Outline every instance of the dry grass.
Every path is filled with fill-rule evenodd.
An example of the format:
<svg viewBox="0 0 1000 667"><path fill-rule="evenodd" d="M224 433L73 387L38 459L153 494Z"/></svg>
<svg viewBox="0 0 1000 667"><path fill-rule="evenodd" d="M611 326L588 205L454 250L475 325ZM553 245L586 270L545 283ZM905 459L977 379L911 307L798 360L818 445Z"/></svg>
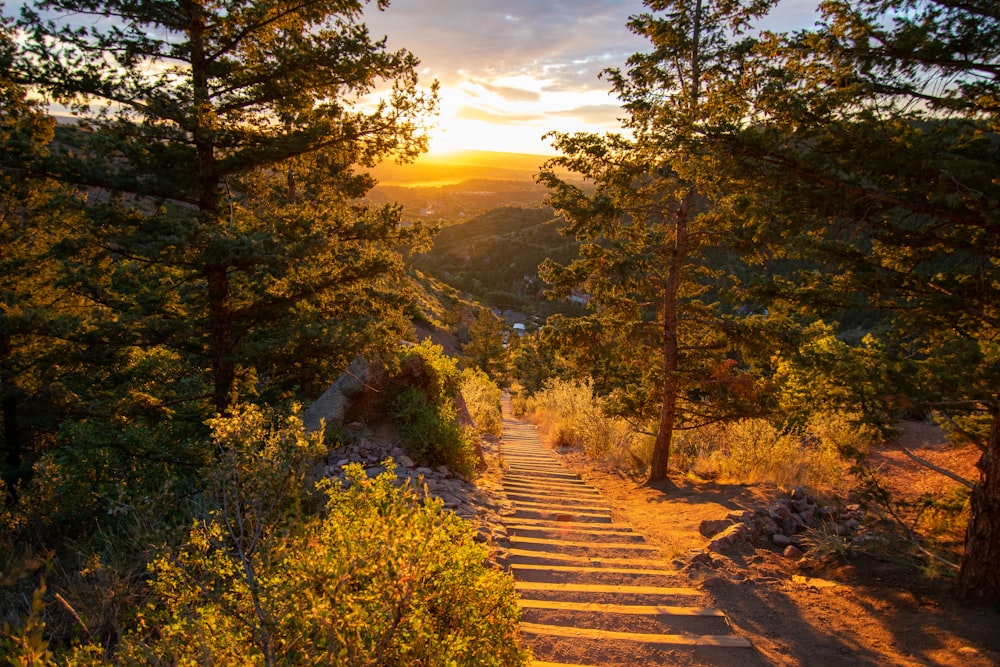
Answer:
<svg viewBox="0 0 1000 667"><path fill-rule="evenodd" d="M764 419L746 419L718 423L697 429L676 431L673 438L671 468L704 479L737 484L769 483L784 488L802 486L819 489L838 490L849 477L850 460L845 454L866 451L876 436L875 432L857 425L850 415L824 414L817 416L800 432L781 431ZM589 382L552 381L527 401L525 411L528 418L540 428L543 438L548 444L582 449L592 458L626 470L642 472L651 459L654 438L639 432L623 419L605 416Z"/></svg>

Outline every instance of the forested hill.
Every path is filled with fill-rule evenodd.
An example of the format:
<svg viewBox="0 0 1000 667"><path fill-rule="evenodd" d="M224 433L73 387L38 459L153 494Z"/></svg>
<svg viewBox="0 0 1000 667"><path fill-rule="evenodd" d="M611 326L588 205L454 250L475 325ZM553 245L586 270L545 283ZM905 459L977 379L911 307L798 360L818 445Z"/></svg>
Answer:
<svg viewBox="0 0 1000 667"><path fill-rule="evenodd" d="M510 308L531 313L545 314L554 307L539 295L543 287L537 278L538 265L547 258L566 263L576 256L578 243L558 233L561 222L549 208L523 208L508 206L489 211L469 221L442 229L436 238L432 250L411 260L417 268L493 306L505 309Z"/></svg>
<svg viewBox="0 0 1000 667"><path fill-rule="evenodd" d="M542 206L547 190L528 179L516 180L473 179L454 184L431 186L378 185L367 194L366 201L375 204L395 203L403 206L403 219L407 221L421 221L444 227L470 220L479 215L504 206L516 206L530 208Z"/></svg>

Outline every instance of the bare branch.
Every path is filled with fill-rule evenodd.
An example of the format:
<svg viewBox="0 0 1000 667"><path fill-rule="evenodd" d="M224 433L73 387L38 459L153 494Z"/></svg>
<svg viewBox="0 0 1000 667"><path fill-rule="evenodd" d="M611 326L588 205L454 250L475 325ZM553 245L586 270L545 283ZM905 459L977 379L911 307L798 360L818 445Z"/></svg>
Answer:
<svg viewBox="0 0 1000 667"><path fill-rule="evenodd" d="M960 476L945 469L935 465L923 458L918 456L904 446L899 449L908 457L931 470L936 472L964 485L970 489L976 488L974 483Z"/></svg>

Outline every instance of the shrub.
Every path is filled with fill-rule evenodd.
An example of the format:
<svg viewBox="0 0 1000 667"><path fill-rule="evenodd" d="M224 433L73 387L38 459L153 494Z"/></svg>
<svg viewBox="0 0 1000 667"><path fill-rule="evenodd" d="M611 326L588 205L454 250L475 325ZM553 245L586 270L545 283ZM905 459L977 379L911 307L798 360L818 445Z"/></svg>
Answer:
<svg viewBox="0 0 1000 667"><path fill-rule="evenodd" d="M502 393L500 389L489 377L486 373L478 369L465 369L461 375L461 393L471 417L478 431L483 434L499 437L502 435Z"/></svg>
<svg viewBox="0 0 1000 667"><path fill-rule="evenodd" d="M423 500L411 486L396 488L394 466L386 461L386 472L370 480L359 465L349 466L347 488L327 487L328 501L324 518L263 529L250 557L256 567L248 569L220 512L192 526L187 544L174 555L160 558L153 564L155 604L143 612L139 628L126 638L115 660L122 663L246 665L300 664L393 666L424 665L454 665L513 666L526 664L527 656L516 644L519 613L512 577L485 564L485 547L474 543L470 529L459 517L443 512L439 501Z"/></svg>
<svg viewBox="0 0 1000 667"><path fill-rule="evenodd" d="M474 432L458 423L456 401L460 386L461 375L454 361L445 356L442 348L425 341L418 345L406 348L399 362L399 370L390 383L390 406L393 422L408 455L421 462L431 465L446 465L453 471L468 477L473 476L479 463Z"/></svg>
<svg viewBox="0 0 1000 667"><path fill-rule="evenodd" d="M836 487L847 477L851 462L845 456L854 451L867 450L868 440L875 432L857 426L846 416L828 415L826 419L815 417L810 421L807 429L801 432L781 431L765 419L746 419L717 423L701 428L675 432L672 463L678 469L704 477L730 483L750 483L765 482L784 487L805 486L813 488Z"/></svg>
<svg viewBox="0 0 1000 667"><path fill-rule="evenodd" d="M393 399L393 420L405 450L411 457L429 465L445 465L453 471L468 477L474 476L479 460L476 453L473 430L458 424L454 403L433 404L421 390L415 387L405 389Z"/></svg>
<svg viewBox="0 0 1000 667"><path fill-rule="evenodd" d="M732 422L714 424L708 427L684 433L681 437L686 441L685 449L689 451L693 448L687 442L698 438L701 442L693 447L696 453L690 470L700 476L716 478L723 482L740 483L770 482L782 486L794 486L802 482L806 463L801 439L793 435L781 433L764 419L744 419Z"/></svg>
<svg viewBox="0 0 1000 667"><path fill-rule="evenodd" d="M629 464L642 437L624 420L606 415L600 403L594 396L591 381L575 382L563 380L546 380L542 389L529 399L527 405L531 420L539 426L546 440L552 445L578 447L594 459L611 459L616 465Z"/></svg>

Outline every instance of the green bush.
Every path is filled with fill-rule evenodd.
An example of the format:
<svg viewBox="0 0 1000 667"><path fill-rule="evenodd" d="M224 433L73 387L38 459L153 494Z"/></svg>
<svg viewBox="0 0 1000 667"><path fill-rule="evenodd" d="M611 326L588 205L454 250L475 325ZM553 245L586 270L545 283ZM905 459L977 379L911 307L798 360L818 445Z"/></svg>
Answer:
<svg viewBox="0 0 1000 667"><path fill-rule="evenodd" d="M453 360L445 356L442 348L425 340L421 344L405 348L398 363L399 369L390 383L390 407L394 425L409 456L428 465L445 465L455 472L470 477L474 475L479 462L475 444L475 435L470 428L462 426L458 420L456 401L460 390L461 374Z"/></svg>
<svg viewBox="0 0 1000 667"><path fill-rule="evenodd" d="M474 543L469 527L459 517L443 512L439 501L426 501L410 486L396 488L392 462L386 462L386 472L370 480L359 465L349 467L347 488L327 487L328 501L324 518L260 530L253 551L236 548L228 521L218 512L192 526L187 544L176 553L153 563L155 603L142 612L138 629L126 637L115 660L122 664L159 664L380 666L441 665L513 666L526 664L527 654L516 646L519 613L513 581L508 574L485 565L485 547Z"/></svg>
<svg viewBox="0 0 1000 667"><path fill-rule="evenodd" d="M393 400L393 420L405 450L412 458L429 465L445 465L453 471L468 477L475 475L478 460L472 431L458 423L454 402L432 403L425 393L416 387L408 387L397 394Z"/></svg>

